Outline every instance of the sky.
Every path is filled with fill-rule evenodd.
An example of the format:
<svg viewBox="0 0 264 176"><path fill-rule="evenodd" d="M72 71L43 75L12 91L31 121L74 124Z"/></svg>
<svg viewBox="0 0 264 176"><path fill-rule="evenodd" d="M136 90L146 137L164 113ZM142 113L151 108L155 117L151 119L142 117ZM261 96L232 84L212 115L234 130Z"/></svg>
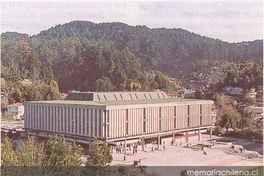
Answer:
<svg viewBox="0 0 264 176"><path fill-rule="evenodd" d="M67 0L59 1L58 0L48 1L33 0L29 1L22 0L18 1L9 0L9 1L0 0L1 10L1 33L9 31L14 32L26 33L30 35L38 34L40 31L49 29L49 28L58 24L63 24L75 20L83 20L97 23L106 22L122 22L133 26L138 25L145 25L151 28L181 28L202 35L230 42L251 41L257 39L263 39L263 0L165 0L161 1L155 0L133 0L108 0L92 1L88 0L84 1L71 1Z"/></svg>

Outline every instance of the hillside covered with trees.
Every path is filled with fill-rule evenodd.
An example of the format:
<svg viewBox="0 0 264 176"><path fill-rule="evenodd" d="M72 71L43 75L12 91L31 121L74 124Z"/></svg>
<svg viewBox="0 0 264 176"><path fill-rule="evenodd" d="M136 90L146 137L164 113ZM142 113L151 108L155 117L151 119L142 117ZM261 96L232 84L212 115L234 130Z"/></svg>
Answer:
<svg viewBox="0 0 264 176"><path fill-rule="evenodd" d="M263 45L263 40L258 40L250 42L230 43L219 40L206 37L181 29L167 29L163 28L151 29L145 26L131 26L121 23L104 23L96 24L91 22L79 21L75 21L61 25L58 25L33 36L10 32L1 34L1 38L2 78L9 82L14 82L25 79L29 79L35 82L44 82L49 84L55 79L61 91L75 90L86 91L95 90L100 91L123 90L130 90L131 81L140 84L140 90L152 90L156 89L169 90L175 89L166 75L180 79L187 76L192 72L198 68L200 61L206 60L210 63L215 61L220 62L242 62L248 59L258 62L262 61L263 55L262 51ZM51 85L55 86L53 81Z"/></svg>

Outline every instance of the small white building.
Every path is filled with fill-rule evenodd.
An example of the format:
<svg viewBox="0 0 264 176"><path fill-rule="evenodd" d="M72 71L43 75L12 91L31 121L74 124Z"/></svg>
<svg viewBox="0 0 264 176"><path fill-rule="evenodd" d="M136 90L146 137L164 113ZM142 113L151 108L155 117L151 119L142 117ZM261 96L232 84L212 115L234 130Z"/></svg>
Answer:
<svg viewBox="0 0 264 176"><path fill-rule="evenodd" d="M232 87L226 86L226 88L225 86L223 90L225 94L234 95L242 95L243 93L243 88L239 87Z"/></svg>
<svg viewBox="0 0 264 176"><path fill-rule="evenodd" d="M195 98L195 91L192 89L184 89L183 91L182 98Z"/></svg>
<svg viewBox="0 0 264 176"><path fill-rule="evenodd" d="M17 103L9 105L7 110L9 114L13 115L13 117L17 120L23 119L24 113L24 105L20 103Z"/></svg>

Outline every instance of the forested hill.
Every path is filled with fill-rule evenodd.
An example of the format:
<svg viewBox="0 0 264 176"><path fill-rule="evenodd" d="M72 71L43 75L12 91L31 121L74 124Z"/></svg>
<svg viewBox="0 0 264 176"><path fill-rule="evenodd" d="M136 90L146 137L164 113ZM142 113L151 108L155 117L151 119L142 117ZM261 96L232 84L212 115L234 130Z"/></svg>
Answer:
<svg viewBox="0 0 264 176"><path fill-rule="evenodd" d="M177 77L188 74L190 70L194 69L199 61L205 59L211 61L217 60L222 61L239 62L247 59L260 60L263 58L263 40L256 40L251 42L231 43L198 35L182 29L169 29L161 28L151 29L145 26L131 26L121 23L104 23L96 24L91 22L79 21L75 21L61 25L58 25L31 37L25 34L11 33L5 33L1 34L2 64L6 68L17 64L20 67L29 53L33 54L40 59L42 65L52 66L54 71L55 76L59 81L60 86L64 89L94 89L95 85L91 85L91 82L95 82L99 79L101 85L112 83L116 90L123 90L128 82L135 79L141 82L148 82L145 88L159 88L156 82L144 76L158 70L173 77Z"/></svg>

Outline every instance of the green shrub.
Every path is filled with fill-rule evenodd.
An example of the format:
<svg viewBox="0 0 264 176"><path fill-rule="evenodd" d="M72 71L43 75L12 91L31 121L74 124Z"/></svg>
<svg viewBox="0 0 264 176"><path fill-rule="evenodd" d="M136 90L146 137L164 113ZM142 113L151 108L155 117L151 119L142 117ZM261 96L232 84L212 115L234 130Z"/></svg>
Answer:
<svg viewBox="0 0 264 176"><path fill-rule="evenodd" d="M221 126L217 126L214 131L215 136L216 135L220 134L223 135L225 133L225 129L220 127Z"/></svg>
<svg viewBox="0 0 264 176"><path fill-rule="evenodd" d="M254 139L260 141L258 142L262 142L263 140L263 131L259 129L258 130L254 129L236 129L233 131L231 131L224 134L226 136L236 137L241 138L250 139L250 140Z"/></svg>

